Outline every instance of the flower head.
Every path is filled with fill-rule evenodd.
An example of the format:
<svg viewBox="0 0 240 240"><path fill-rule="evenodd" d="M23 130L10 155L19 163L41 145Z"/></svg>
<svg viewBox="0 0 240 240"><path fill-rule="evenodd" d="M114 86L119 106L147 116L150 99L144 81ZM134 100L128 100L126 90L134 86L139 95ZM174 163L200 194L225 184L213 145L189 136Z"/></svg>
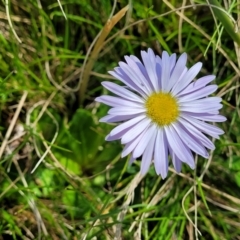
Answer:
<svg viewBox="0 0 240 240"><path fill-rule="evenodd" d="M215 145L204 135L206 134L215 138L224 133L221 129L206 122L222 122L227 119L223 116L219 115L219 110L222 106L220 97L208 97L217 89L217 85L207 85L216 78L214 75L210 75L202 77L195 81L194 80L203 65L199 62L188 69L186 66L187 58L187 54L183 53L176 61L176 54L169 55L164 51L161 58L155 55L151 48L146 51L141 51L142 63L136 56L125 56L126 63L119 61L119 66L109 73L122 82L124 86L118 85L112 82L102 82L102 85L117 96L110 96L104 95L96 98L96 101L103 103L112 107L106 116L99 120L107 123L122 122L109 133L105 140L109 141L121 139L121 143L125 145L122 154L122 158L131 153L130 163L142 155L141 169L141 173L146 174L152 161L155 167L156 173L161 175L163 179L167 176L169 160L169 155L176 171L181 172L182 162L187 163L193 170L195 166L192 151L208 159L209 154L206 148L213 150Z"/></svg>

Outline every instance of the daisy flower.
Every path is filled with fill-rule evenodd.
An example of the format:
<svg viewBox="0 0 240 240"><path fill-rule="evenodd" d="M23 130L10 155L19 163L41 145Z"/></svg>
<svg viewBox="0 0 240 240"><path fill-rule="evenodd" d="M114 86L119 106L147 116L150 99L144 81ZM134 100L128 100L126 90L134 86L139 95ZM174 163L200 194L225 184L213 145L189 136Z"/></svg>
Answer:
<svg viewBox="0 0 240 240"><path fill-rule="evenodd" d="M221 129L206 122L222 122L227 119L223 116L219 115L219 110L222 106L220 97L208 96L217 90L217 85L207 85L216 78L213 74L194 80L201 69L202 63L198 62L189 69L186 66L187 58L187 54L183 53L177 60L175 54L170 55L164 50L161 57L155 55L152 49L148 49L148 51L141 51L142 62L135 56L125 56L126 62L119 62L119 66L109 73L114 77L122 82L125 86L121 86L115 83L106 81L102 82L102 85L117 96L112 96L104 95L96 98L97 102L103 103L112 107L108 112L108 115L98 121L110 123L119 122L121 123L113 129L106 138L107 142L120 139L121 143L125 145L121 155L123 158L131 153L130 163L140 157L142 158L141 165L141 173L145 174L153 161L156 173L165 178L168 172L169 158L171 160L176 171L180 173L182 164L186 162L193 170L195 166L193 152L200 155L205 158L210 157L207 149L214 150L214 145L205 134L215 138L224 133Z"/></svg>

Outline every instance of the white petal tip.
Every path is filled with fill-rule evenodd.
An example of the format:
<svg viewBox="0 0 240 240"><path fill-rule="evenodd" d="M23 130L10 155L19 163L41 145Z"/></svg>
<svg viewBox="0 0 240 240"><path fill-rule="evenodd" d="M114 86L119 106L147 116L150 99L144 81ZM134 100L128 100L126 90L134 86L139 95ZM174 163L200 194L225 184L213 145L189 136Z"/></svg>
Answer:
<svg viewBox="0 0 240 240"><path fill-rule="evenodd" d="M141 176L145 176L147 172L147 170L140 170L140 172Z"/></svg>
<svg viewBox="0 0 240 240"><path fill-rule="evenodd" d="M166 175L164 174L157 174L160 175L163 180L167 177L167 173Z"/></svg>
<svg viewBox="0 0 240 240"><path fill-rule="evenodd" d="M99 118L99 122L106 122L105 117L104 117L100 119Z"/></svg>
<svg viewBox="0 0 240 240"><path fill-rule="evenodd" d="M223 115L221 121L223 122L227 120L228 119L224 116Z"/></svg>
<svg viewBox="0 0 240 240"><path fill-rule="evenodd" d="M156 169L155 167L155 171L157 175L161 176L162 179L165 179L167 177L168 173L168 168L167 171L161 171L160 169ZM159 170L160 170L160 171L159 172Z"/></svg>
<svg viewBox="0 0 240 240"><path fill-rule="evenodd" d="M189 167L193 170L195 169L195 164L191 165L193 164L190 165L189 163Z"/></svg>
<svg viewBox="0 0 240 240"><path fill-rule="evenodd" d="M95 100L96 102L100 102L100 97L96 97Z"/></svg>
<svg viewBox="0 0 240 240"><path fill-rule="evenodd" d="M225 133L221 128L221 131L219 131L219 135L221 135Z"/></svg>
<svg viewBox="0 0 240 240"><path fill-rule="evenodd" d="M121 158L123 158L127 156L129 154L127 154L123 152L121 154Z"/></svg>
<svg viewBox="0 0 240 240"><path fill-rule="evenodd" d="M105 141L113 141L111 139L111 135L109 134L105 137Z"/></svg>
<svg viewBox="0 0 240 240"><path fill-rule="evenodd" d="M109 82L108 81L105 81L101 82L101 85L105 87Z"/></svg>
<svg viewBox="0 0 240 240"><path fill-rule="evenodd" d="M206 154L201 156L204 158L207 159L209 158L209 154Z"/></svg>

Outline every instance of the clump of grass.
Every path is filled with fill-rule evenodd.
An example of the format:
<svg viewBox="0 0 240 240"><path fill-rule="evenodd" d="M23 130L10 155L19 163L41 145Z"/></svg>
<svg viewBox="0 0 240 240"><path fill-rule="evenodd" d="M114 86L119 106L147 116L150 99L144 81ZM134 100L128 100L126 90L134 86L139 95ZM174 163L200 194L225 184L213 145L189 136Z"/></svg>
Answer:
<svg viewBox="0 0 240 240"><path fill-rule="evenodd" d="M0 202L2 209L0 216L0 239L195 239L201 235L206 239L238 239L240 235L239 218L240 193L239 110L239 47L225 29L221 21L204 1L183 2L150 0L111 2L106 0L60 2L55 0L47 1L24 0L20 2L8 0L7 13L5 5L0 7L1 24L0 45L0 104L1 149L0 172ZM196 172L185 166L181 174L177 174L171 167L167 180L161 180L155 173L153 167L145 177L139 175L139 161L128 167L128 158L120 159L121 145L117 142L105 142L104 138L113 126L98 123L98 119L106 114L107 108L94 102L94 98L103 92L100 82L110 77L106 73L118 64L124 55L137 54L148 47L153 48L155 52L160 54L163 50L176 53L187 52L191 65L197 61L204 61L204 67L202 74L213 73L217 75L216 82L219 86L218 95L223 98L224 107L222 112L229 120L221 125L225 132L220 140L215 141L216 148L208 161L198 157ZM88 61L88 52L94 41L109 19L127 5L129 6L125 16L111 29L90 72L84 100L80 106L79 91L80 77L84 70L84 61ZM236 20L239 10L236 2L221 2L221 7Z"/></svg>

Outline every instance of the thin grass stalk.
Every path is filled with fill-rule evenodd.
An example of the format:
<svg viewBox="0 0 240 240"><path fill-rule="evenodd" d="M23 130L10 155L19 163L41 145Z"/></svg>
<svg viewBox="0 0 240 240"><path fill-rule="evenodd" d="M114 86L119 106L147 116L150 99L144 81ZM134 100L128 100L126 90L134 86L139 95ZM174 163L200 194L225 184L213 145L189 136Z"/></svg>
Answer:
<svg viewBox="0 0 240 240"><path fill-rule="evenodd" d="M103 44L106 38L114 26L120 21L127 11L129 7L128 4L127 6L123 8L111 18L107 21L98 38L92 52L84 69L82 74L82 78L80 78L80 85L79 94L80 104L81 106L84 100L87 87L91 71L96 60L97 60L99 53L104 45L105 44Z"/></svg>

